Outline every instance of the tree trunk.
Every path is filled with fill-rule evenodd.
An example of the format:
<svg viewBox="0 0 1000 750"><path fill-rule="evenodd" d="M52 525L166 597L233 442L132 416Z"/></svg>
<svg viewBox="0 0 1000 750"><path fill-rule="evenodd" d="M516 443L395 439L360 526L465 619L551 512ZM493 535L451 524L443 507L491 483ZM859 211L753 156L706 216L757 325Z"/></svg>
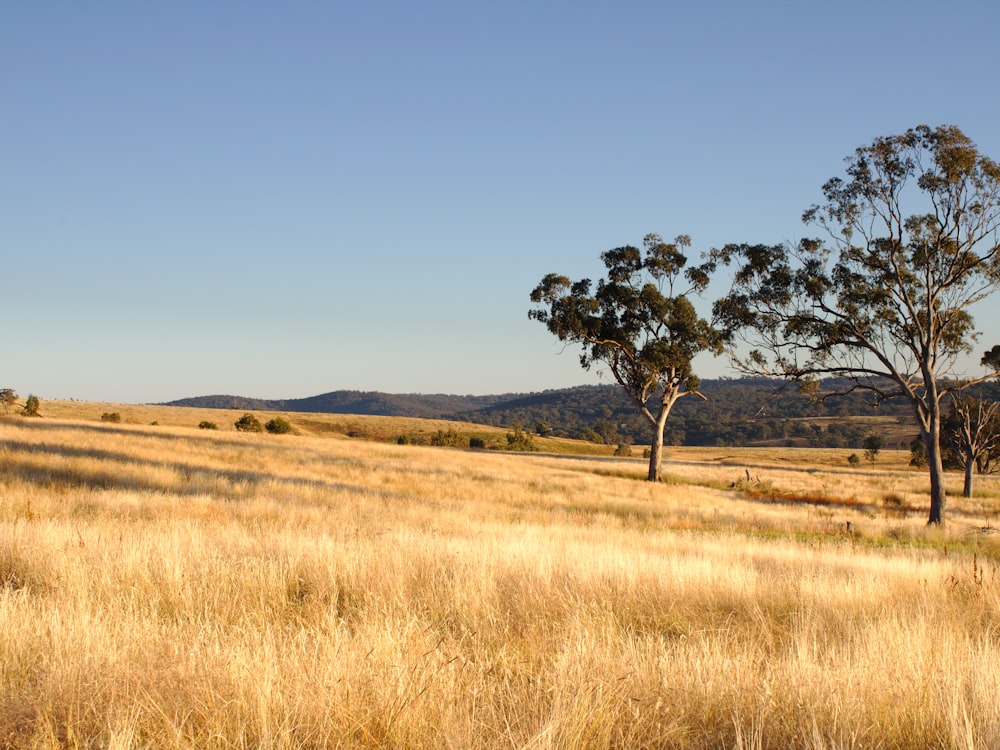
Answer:
<svg viewBox="0 0 1000 750"><path fill-rule="evenodd" d="M972 497L974 460L970 457L966 457L964 475L963 496L967 498Z"/></svg>
<svg viewBox="0 0 1000 750"><path fill-rule="evenodd" d="M664 430L669 410L668 408L662 408L654 423L653 438L651 442L649 470L648 473L648 481L658 482L661 477L661 473L663 446L663 440Z"/></svg>
<svg viewBox="0 0 1000 750"><path fill-rule="evenodd" d="M922 434L926 452L930 479L930 509L928 521L928 525L943 525L946 502L946 495L944 479L944 473L940 445L940 436L939 421L935 415L931 419L931 429Z"/></svg>

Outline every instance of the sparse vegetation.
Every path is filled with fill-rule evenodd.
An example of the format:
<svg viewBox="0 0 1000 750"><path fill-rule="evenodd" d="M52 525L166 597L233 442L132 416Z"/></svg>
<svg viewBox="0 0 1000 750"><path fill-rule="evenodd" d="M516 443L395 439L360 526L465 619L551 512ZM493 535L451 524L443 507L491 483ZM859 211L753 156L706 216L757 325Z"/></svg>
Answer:
<svg viewBox="0 0 1000 750"><path fill-rule="evenodd" d="M218 430L218 425L214 421L204 420L198 423L198 429L209 430Z"/></svg>
<svg viewBox="0 0 1000 750"><path fill-rule="evenodd" d="M101 415L101 421L108 423L115 423L113 424L121 423L122 417L119 412L106 412Z"/></svg>

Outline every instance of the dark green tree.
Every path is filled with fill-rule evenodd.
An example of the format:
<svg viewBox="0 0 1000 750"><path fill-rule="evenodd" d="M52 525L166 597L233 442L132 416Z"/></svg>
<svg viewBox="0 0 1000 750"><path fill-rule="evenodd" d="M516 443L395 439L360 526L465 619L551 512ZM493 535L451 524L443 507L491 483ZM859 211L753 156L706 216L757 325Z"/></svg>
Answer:
<svg viewBox="0 0 1000 750"><path fill-rule="evenodd" d="M930 477L930 524L943 524L946 502L941 446L942 399L953 393L1000 374L1000 355L984 357L985 375L969 379L958 368L977 337L970 308L1000 288L1000 257L996 234L1000 226L1000 165L983 155L958 128L919 126L900 135L877 138L847 159L846 176L832 178L823 187L824 203L807 209L803 221L826 232L826 240L807 239L794 246L733 244L711 252L711 260L735 267L732 290L714 305L715 318L734 354L734 363L745 372L776 375L805 382L832 375L847 383L840 392L866 391L876 405L893 398L905 399L917 419ZM739 343L749 343L749 351L740 350Z"/></svg>
<svg viewBox="0 0 1000 750"><path fill-rule="evenodd" d="M697 314L688 296L703 291L710 280L706 266L685 269L690 238L682 235L667 244L655 233L644 237L644 251L630 245L612 249L600 254L608 275L598 281L595 290L589 278L574 282L558 274L548 274L531 293L531 301L539 306L529 311L529 317L540 322L560 340L582 346L581 364L586 370L596 364L605 366L653 427L648 478L652 482L660 479L664 428L673 405L680 398L691 395L705 398L699 391L700 381L692 370L692 359L702 351L721 352L721 341L715 329Z"/></svg>
<svg viewBox="0 0 1000 750"><path fill-rule="evenodd" d="M884 446L884 441L882 437L874 434L866 436L862 445L864 452L865 459L871 462L873 469L878 456Z"/></svg>

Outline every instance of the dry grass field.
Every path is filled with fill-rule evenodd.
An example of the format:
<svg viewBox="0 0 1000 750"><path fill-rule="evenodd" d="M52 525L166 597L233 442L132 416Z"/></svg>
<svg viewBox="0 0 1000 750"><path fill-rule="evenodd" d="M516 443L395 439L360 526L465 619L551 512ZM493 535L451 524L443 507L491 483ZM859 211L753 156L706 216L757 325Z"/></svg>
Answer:
<svg viewBox="0 0 1000 750"><path fill-rule="evenodd" d="M1000 748L1000 538L991 533L1000 504L1000 482L981 478L975 499L952 498L946 529L925 528L924 474L907 470L904 454L886 453L874 467L848 468L845 451L673 449L666 483L648 484L642 459L453 450L352 439L295 415L297 435L240 434L230 428L238 413L45 402L42 419L0 420L0 748ZM120 410L122 424L101 424L99 415ZM219 422L219 431L193 429L202 418Z"/></svg>

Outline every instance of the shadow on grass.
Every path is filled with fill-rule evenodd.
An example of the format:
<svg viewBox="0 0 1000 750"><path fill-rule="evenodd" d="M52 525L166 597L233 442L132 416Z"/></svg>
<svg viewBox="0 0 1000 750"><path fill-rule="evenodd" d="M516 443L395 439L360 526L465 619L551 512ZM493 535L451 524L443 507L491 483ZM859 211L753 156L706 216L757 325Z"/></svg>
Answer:
<svg viewBox="0 0 1000 750"><path fill-rule="evenodd" d="M276 474L252 469L223 469L177 461L161 461L141 458L129 453L74 446L41 444L7 440L0 442L0 476L49 489L68 489L77 488L186 495L216 494L228 499L243 499L256 494L258 488L265 483L329 493L370 494L371 489L357 485ZM107 464L92 468L54 466L48 459L55 457L69 459L91 459ZM169 475L161 481L150 475L155 471L166 471Z"/></svg>
<svg viewBox="0 0 1000 750"><path fill-rule="evenodd" d="M58 422L26 419L22 420L8 420L7 424L19 429L47 432L64 432L73 430L97 433L104 435L110 434L131 437L149 438L169 442L209 442L213 444L234 447L245 447L253 444L242 440L221 437L216 433L210 435L194 428L170 426L175 429L191 429L191 434L178 435L167 432L162 429L145 426L118 426L108 423ZM0 446L7 441L0 440Z"/></svg>

